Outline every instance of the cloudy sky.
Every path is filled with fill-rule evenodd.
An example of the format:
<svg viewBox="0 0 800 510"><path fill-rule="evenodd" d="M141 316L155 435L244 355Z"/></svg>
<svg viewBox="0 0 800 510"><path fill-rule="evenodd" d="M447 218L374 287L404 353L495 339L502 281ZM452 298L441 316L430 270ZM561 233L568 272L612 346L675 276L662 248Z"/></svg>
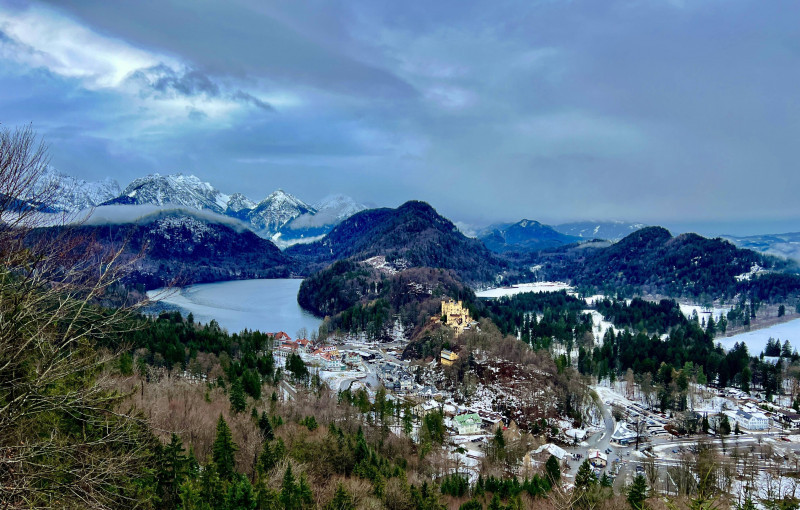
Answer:
<svg viewBox="0 0 800 510"><path fill-rule="evenodd" d="M365 203L394 206L413 198L426 200L451 219L474 223L527 218L555 222L578 219L620 219L732 232L800 230L800 170L800 3L795 0L639 0L344 1L64 0L41 2L0 0L0 122L7 127L29 123L50 143L53 163L59 170L90 180L112 176L123 184L146 173L193 173L228 193L242 191L257 200L280 187L310 202L338 191Z"/></svg>

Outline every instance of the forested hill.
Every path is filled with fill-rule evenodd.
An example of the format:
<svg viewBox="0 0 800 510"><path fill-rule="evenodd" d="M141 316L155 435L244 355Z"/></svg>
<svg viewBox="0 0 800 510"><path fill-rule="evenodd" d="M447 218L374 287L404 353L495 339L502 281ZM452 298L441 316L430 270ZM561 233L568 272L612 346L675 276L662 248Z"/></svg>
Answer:
<svg viewBox="0 0 800 510"><path fill-rule="evenodd" d="M409 201L395 209L383 208L363 211L354 215L337 226L321 240L311 244L291 246L284 254L295 258L311 273L337 260L347 259L363 260L376 256L384 256L388 262L401 267L427 267L452 269L466 282L483 282L492 281L506 266L478 240L469 238L460 233L451 222L437 213L429 204L418 201Z"/></svg>
<svg viewBox="0 0 800 510"><path fill-rule="evenodd" d="M499 253L510 252L531 252L561 246L582 240L575 236L563 234L546 225L530 220L524 219L516 223L494 225L479 234L479 238L491 251Z"/></svg>
<svg viewBox="0 0 800 510"><path fill-rule="evenodd" d="M789 263L748 250L739 249L729 242L721 239L709 239L692 233L673 236L666 229L659 227L647 227L632 233L618 242L607 246L598 243L551 250L541 254L529 261L542 264L548 278L568 280L574 284L628 294L641 292L658 293L674 296L688 296L731 297L743 291L760 293L765 284L775 288L784 294L800 291L800 278L795 275L773 274L760 277L754 273L748 278L741 278L757 268L773 270L782 273L791 268Z"/></svg>
<svg viewBox="0 0 800 510"><path fill-rule="evenodd" d="M126 278L126 283L145 289L154 289L173 282L180 285L252 278L277 278L290 276L294 265L273 243L245 229L239 230L228 225L209 221L186 214L169 214L150 217L133 223L51 228L40 229L32 235L38 236L51 235L90 240L108 249L118 249L124 246L122 263L132 263L131 271Z"/></svg>

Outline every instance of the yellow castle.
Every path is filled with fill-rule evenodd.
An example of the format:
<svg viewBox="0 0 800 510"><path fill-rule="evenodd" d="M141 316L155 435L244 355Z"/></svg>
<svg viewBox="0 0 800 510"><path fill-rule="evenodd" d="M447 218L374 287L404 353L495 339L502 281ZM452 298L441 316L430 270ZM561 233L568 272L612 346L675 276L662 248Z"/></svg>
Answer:
<svg viewBox="0 0 800 510"><path fill-rule="evenodd" d="M472 320L467 309L463 307L462 302L451 299L449 300L443 300L441 305L442 305L441 315L445 320L445 324L454 330L455 336L459 336L464 330L468 329L472 321Z"/></svg>

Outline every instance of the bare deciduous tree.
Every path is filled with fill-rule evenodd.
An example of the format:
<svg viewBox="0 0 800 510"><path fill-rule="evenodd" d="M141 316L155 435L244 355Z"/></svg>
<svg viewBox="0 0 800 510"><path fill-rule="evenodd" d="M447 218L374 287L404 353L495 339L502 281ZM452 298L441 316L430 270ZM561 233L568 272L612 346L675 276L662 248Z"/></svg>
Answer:
<svg viewBox="0 0 800 510"><path fill-rule="evenodd" d="M109 339L128 324L127 308L112 311L96 306L108 289L118 283L124 268L117 264L120 251L105 249L88 239L80 239L65 229L42 231L35 228L65 220L42 212L55 196L56 184L42 181L48 164L47 150L30 128L0 131L0 488L0 507L68 507L101 508L139 505L135 494L121 489L141 474L150 438L139 421L120 411L121 396L104 387L104 370L112 355L97 350L97 342Z"/></svg>

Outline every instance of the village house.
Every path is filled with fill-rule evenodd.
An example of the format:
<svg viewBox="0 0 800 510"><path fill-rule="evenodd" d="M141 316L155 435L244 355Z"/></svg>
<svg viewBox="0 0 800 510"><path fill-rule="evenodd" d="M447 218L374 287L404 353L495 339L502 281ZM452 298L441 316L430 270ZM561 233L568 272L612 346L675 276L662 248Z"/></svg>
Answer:
<svg viewBox="0 0 800 510"><path fill-rule="evenodd" d="M786 428L800 428L800 414L794 411L790 411L782 409L778 409L775 413L776 419L780 421L782 425Z"/></svg>
<svg viewBox="0 0 800 510"><path fill-rule="evenodd" d="M597 449L588 450L587 459L592 466L596 468L603 469L607 466L608 458L606 454Z"/></svg>
<svg viewBox="0 0 800 510"><path fill-rule="evenodd" d="M546 461L551 455L555 457L560 461L565 459L568 453L562 448L552 443L547 443L542 445L532 452L529 453L529 456L542 462Z"/></svg>
<svg viewBox="0 0 800 510"><path fill-rule="evenodd" d="M296 340L296 344L297 344L299 349L303 352L307 352L310 347L312 347L312 343L308 340L304 338Z"/></svg>
<svg viewBox="0 0 800 510"><path fill-rule="evenodd" d="M413 410L416 416L421 419L428 414L432 412L436 411L440 408L440 404L432 399L425 401L421 402L416 405Z"/></svg>
<svg viewBox="0 0 800 510"><path fill-rule="evenodd" d="M290 354L298 354L299 350L299 345L295 342L287 341L283 341L278 347L273 350L274 354L280 357L284 358L288 358Z"/></svg>
<svg viewBox="0 0 800 510"><path fill-rule="evenodd" d="M459 359L459 356L455 353L451 351L446 349L442 349L440 358L442 366L452 366L455 361Z"/></svg>
<svg viewBox="0 0 800 510"><path fill-rule="evenodd" d="M481 417L476 413L470 413L454 416L453 423L459 435L477 434L481 432Z"/></svg>
<svg viewBox="0 0 800 510"><path fill-rule="evenodd" d="M291 340L290 336L286 333L282 331L272 334L273 338L274 338L274 342L278 343L291 341Z"/></svg>

